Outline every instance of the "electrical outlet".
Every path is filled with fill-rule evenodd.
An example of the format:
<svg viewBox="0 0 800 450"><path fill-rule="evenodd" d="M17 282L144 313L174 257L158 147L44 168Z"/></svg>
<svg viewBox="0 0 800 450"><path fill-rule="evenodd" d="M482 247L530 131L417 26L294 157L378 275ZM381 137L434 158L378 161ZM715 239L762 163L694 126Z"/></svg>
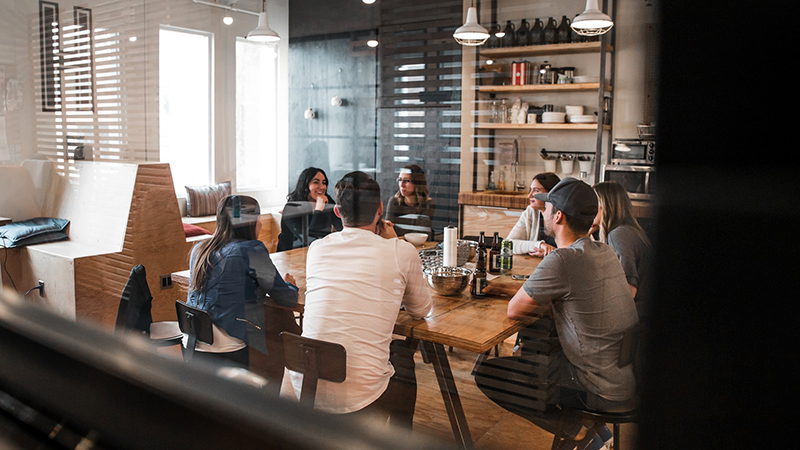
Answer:
<svg viewBox="0 0 800 450"><path fill-rule="evenodd" d="M40 297L45 297L44 291L45 287L44 289L45 284L43 280L38 280L39 294Z"/></svg>
<svg viewBox="0 0 800 450"><path fill-rule="evenodd" d="M162 290L172 288L172 281L171 274L160 275L160 285Z"/></svg>

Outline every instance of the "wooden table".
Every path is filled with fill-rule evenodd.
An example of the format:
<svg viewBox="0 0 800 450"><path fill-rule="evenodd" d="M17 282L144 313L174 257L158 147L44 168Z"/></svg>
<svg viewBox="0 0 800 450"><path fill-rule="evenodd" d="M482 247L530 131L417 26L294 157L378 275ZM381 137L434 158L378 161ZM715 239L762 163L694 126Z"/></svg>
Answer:
<svg viewBox="0 0 800 450"><path fill-rule="evenodd" d="M433 309L425 319L413 319L404 311L400 311L393 332L420 342L425 361L430 361L433 365L458 448L470 449L474 447L452 372L450 368L445 347L453 347L477 353L483 357L496 346L536 319L532 318L525 321L512 320L507 317L507 306L513 292L521 286L524 281L511 279L513 274L530 275L542 259L533 257L514 255L514 269L489 282L494 291L499 286L505 287L505 292L479 299L471 297L468 287L458 296L443 296L432 293ZM305 263L308 247L270 254L272 261L281 274L290 273L295 279L299 288L298 305L292 309L302 313L305 301L306 278ZM179 286L188 284L188 270L172 274L173 283ZM425 243L430 246L435 244Z"/></svg>

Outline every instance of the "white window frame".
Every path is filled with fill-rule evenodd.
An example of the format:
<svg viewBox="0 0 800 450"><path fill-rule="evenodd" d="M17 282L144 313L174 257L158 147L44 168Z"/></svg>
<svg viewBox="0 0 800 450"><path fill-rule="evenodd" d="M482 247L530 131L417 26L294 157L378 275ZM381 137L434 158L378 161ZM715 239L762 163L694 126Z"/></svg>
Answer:
<svg viewBox="0 0 800 450"><path fill-rule="evenodd" d="M209 171L207 184L215 184L215 176L216 172L215 167L216 156L215 141L215 117L216 113L215 100L215 37L214 33L210 32L166 25L159 25L159 36L162 31L168 31L199 35L204 36L208 38L208 50L209 54L208 65L208 112L209 110L208 125L209 130L208 141L209 150L208 159L208 163ZM185 187L176 185L175 190L178 197L186 197ZM159 59L160 57L160 42L159 44ZM160 93L159 95L159 105L160 103Z"/></svg>

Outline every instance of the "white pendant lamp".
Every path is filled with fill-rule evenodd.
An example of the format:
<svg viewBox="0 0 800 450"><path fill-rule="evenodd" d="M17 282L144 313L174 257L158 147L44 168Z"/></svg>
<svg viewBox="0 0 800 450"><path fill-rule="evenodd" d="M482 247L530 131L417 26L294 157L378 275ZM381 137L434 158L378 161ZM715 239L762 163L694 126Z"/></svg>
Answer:
<svg viewBox="0 0 800 450"><path fill-rule="evenodd" d="M259 13L258 24L255 29L248 33L247 39L259 42L268 42L272 43L280 41L279 35L269 27L266 9L266 0L263 0L262 5L262 11Z"/></svg>
<svg viewBox="0 0 800 450"><path fill-rule="evenodd" d="M467 16L465 24L457 29L453 35L455 39L459 44L467 46L478 46L484 44L489 37L490 36L488 30L479 24L477 18L477 12L475 7L470 7L467 12Z"/></svg>
<svg viewBox="0 0 800 450"><path fill-rule="evenodd" d="M571 28L580 35L587 36L595 36L604 34L610 30L614 24L610 17L599 10L598 0L587 0L585 11L574 19L571 24Z"/></svg>

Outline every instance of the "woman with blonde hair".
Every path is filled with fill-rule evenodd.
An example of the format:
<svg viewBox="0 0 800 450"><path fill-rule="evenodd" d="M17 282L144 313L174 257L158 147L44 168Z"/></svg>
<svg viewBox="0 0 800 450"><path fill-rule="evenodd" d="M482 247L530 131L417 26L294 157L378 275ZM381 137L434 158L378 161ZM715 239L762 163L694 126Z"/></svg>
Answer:
<svg viewBox="0 0 800 450"><path fill-rule="evenodd" d="M652 249L651 242L633 214L633 207L627 192L622 185L613 181L605 181L595 185L594 189L598 196L599 202L598 214L593 224L591 232L599 230L600 240L608 244L618 255L627 279L631 293L635 300L640 318L646 317L646 304L648 281L652 257Z"/></svg>
<svg viewBox="0 0 800 450"><path fill-rule="evenodd" d="M213 326L213 343L209 345L198 341L195 354L198 359L214 360L219 363L249 368L248 344L266 353L265 336L263 331L264 314L263 303L267 293L279 305L291 307L297 303L298 289L291 275L280 276L270 258L268 250L257 238L261 226L259 221L260 209L257 200L248 196L232 195L224 198L217 204L216 229L212 237L194 246L190 258L190 283L186 303L210 313ZM253 339L248 339L248 333L254 333ZM257 329L251 323L262 324Z"/></svg>
<svg viewBox="0 0 800 450"><path fill-rule="evenodd" d="M400 236L412 232L418 232L427 233L432 238L432 220L435 209L435 202L429 195L425 173L422 168L416 165L409 165L401 169L397 180L399 188L396 194L390 198L386 210L385 219L393 224L396 234Z"/></svg>

